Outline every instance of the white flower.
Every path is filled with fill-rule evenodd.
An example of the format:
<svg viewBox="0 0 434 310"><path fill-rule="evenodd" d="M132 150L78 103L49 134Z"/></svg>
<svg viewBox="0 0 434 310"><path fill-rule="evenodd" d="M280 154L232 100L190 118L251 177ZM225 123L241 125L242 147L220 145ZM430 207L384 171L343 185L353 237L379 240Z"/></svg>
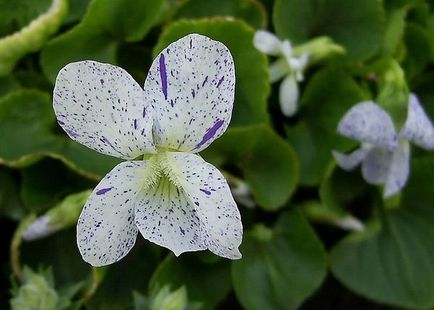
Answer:
<svg viewBox="0 0 434 310"><path fill-rule="evenodd" d="M362 175L369 184L385 185L384 194L385 199L399 192L405 185L409 175L409 164L410 154L409 141L425 149L434 150L434 128L432 124L415 95L411 94L409 98L407 120L398 135L396 131L392 119L381 107L373 102L363 102L356 105L348 111L338 125L338 133L361 142L362 144L360 148L347 155L334 151L333 154L339 166L345 170L352 170L361 163L362 167Z"/></svg>
<svg viewBox="0 0 434 310"><path fill-rule="evenodd" d="M198 34L190 34L171 44L158 55L152 64L142 89L127 72L116 66L89 61L68 64L59 72L54 91L54 108L58 122L72 139L98 152L128 160L118 165L104 177L91 194L79 218L77 229L77 243L84 260L95 266L108 265L124 257L134 245L139 230L146 239L171 250L177 255L187 251L210 250L218 255L233 259L242 257L238 249L242 239L242 227L239 211L224 177L216 168L195 154L204 149L223 134L229 124L233 107L235 78L233 59L225 45Z"/></svg>
<svg viewBox="0 0 434 310"><path fill-rule="evenodd" d="M308 54L304 54L299 57L294 56L292 47L289 41L287 40L280 41L275 35L267 31L260 30L255 33L253 44L256 48L265 54L280 57L270 67L271 82L275 82L285 77L280 85L279 92L279 101L282 113L286 116L291 116L296 113L298 106L299 92L298 83L304 79L303 73L308 61Z"/></svg>

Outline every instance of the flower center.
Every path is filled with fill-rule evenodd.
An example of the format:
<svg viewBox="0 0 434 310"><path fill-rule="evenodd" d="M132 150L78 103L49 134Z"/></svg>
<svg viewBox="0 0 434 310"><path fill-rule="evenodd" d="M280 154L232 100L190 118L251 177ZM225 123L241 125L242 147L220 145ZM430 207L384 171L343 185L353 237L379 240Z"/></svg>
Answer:
<svg viewBox="0 0 434 310"><path fill-rule="evenodd" d="M161 185L161 182L165 183L168 182L178 188L182 188L178 180L176 168L172 164L169 159L168 152L163 152L158 153L144 156L144 159L149 163L146 167L146 171L147 177L144 185L144 189L150 188L154 188Z"/></svg>

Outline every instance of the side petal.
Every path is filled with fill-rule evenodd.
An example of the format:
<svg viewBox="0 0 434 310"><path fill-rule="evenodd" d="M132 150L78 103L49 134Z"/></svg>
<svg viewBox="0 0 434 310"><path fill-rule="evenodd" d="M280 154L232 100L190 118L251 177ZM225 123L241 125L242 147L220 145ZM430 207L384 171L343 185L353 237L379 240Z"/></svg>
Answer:
<svg viewBox="0 0 434 310"><path fill-rule="evenodd" d="M93 61L83 61L68 64L60 71L56 79L53 97L53 106L59 124L72 139L88 147L101 153L130 160L146 153L155 153L155 148L152 139L152 120L151 109L146 106L143 90L126 71L118 67Z"/></svg>
<svg viewBox="0 0 434 310"><path fill-rule="evenodd" d="M77 228L77 241L80 252L84 260L94 266L103 266L116 262L125 256L131 249L135 243L137 232L137 228L134 222L134 208L137 194L143 186L150 168L147 166L145 161L127 161L119 164L103 178L94 190L86 203L78 221Z"/></svg>
<svg viewBox="0 0 434 310"><path fill-rule="evenodd" d="M135 215L135 222L140 232L144 238L154 243L169 249L177 256L185 252L197 251L207 249L202 240L200 230L201 223L194 206L187 197L183 190L179 188L166 177L162 177L154 187L143 190L139 195Z"/></svg>
<svg viewBox="0 0 434 310"><path fill-rule="evenodd" d="M370 149L365 147L363 147L354 151L349 154L344 154L337 151L332 151L332 153L339 166L343 169L349 171L353 170L364 160L368 153Z"/></svg>
<svg viewBox="0 0 434 310"><path fill-rule="evenodd" d="M362 163L362 173L363 177L369 184L378 185L384 184L386 181L389 173L391 162L393 155L393 151L388 150L384 148L374 147L367 154L365 158Z"/></svg>
<svg viewBox="0 0 434 310"><path fill-rule="evenodd" d="M403 188L407 181L409 175L410 169L409 165L410 155L410 149L408 141L403 141L400 146L393 154L391 162L390 169L386 182L383 197L387 198L399 192Z"/></svg>
<svg viewBox="0 0 434 310"><path fill-rule="evenodd" d="M286 60L282 58L280 58L272 63L269 68L270 74L270 82L275 82L279 80L285 76L289 73L289 68L288 64Z"/></svg>
<svg viewBox="0 0 434 310"><path fill-rule="evenodd" d="M263 30L257 30L254 36L253 43L256 49L268 55L276 56L281 54L282 52L282 44L280 40L273 34L267 31Z"/></svg>
<svg viewBox="0 0 434 310"><path fill-rule="evenodd" d="M225 45L219 42L198 34L190 34L171 44L158 55L152 64L145 82L144 90L147 98L155 111L154 136L158 146L175 150L199 152L208 146L213 141L223 134L229 124L233 107L235 80L235 71L232 57Z"/></svg>
<svg viewBox="0 0 434 310"><path fill-rule="evenodd" d="M371 143L377 146L392 148L397 146L397 137L392 119L390 117L380 106L372 102L367 101L359 103L350 109L343 117L338 126L338 132L345 136L362 142Z"/></svg>
<svg viewBox="0 0 434 310"><path fill-rule="evenodd" d="M400 137L409 140L415 144L423 148L432 150L434 147L434 127L432 123L426 114L424 110L417 97L412 93L409 98L408 112L407 119L402 130L401 129Z"/></svg>
<svg viewBox="0 0 434 310"><path fill-rule="evenodd" d="M168 160L172 173L185 192L190 201L194 203L197 214L201 222L201 235L204 245L211 251L217 255L232 259L237 259L242 258L238 248L241 243L243 231L240 214L229 187L226 180L219 170L212 165L206 162L200 157L194 154L184 153L168 153Z"/></svg>
<svg viewBox="0 0 434 310"><path fill-rule="evenodd" d="M296 112L298 108L299 91L298 84L294 76L290 75L284 79L280 85L279 90L279 103L281 108L282 114L288 117L293 116Z"/></svg>

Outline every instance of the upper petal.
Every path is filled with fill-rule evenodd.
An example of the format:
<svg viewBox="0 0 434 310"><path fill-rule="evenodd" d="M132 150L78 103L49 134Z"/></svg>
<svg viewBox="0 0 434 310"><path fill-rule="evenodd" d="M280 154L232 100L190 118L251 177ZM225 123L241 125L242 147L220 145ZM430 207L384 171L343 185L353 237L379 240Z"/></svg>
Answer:
<svg viewBox="0 0 434 310"><path fill-rule="evenodd" d="M127 161L119 164L111 171L106 175L96 187L86 203L78 221L77 228L77 241L80 252L84 260L94 266L101 266L113 263L121 259L128 253L135 243L137 232L137 228L134 222L134 209L137 194L143 186L149 168L145 161Z"/></svg>
<svg viewBox="0 0 434 310"><path fill-rule="evenodd" d="M201 224L194 206L182 189L176 187L167 177L163 176L155 186L144 190L140 194L138 198L135 215L135 222L141 233L144 238L152 242L169 249L177 256L185 252L202 250L207 248L202 241L200 229Z"/></svg>
<svg viewBox="0 0 434 310"><path fill-rule="evenodd" d="M417 97L413 93L409 97L408 112L407 119L400 133L400 137L409 140L415 144L423 148L428 149L434 149L434 127L432 123L426 114Z"/></svg>
<svg viewBox="0 0 434 310"><path fill-rule="evenodd" d="M202 241L210 251L220 256L232 259L242 258L238 248L241 243L243 231L240 214L229 187L226 180L219 170L195 154L183 153L168 153L168 159L173 173L186 194L190 201L194 203L197 214L201 222L201 233Z"/></svg>
<svg viewBox="0 0 434 310"><path fill-rule="evenodd" d="M403 141L399 147L393 153L393 157L392 157L389 171L385 185L384 194L383 194L385 198L389 197L399 192L403 188L407 181L409 175L410 169L409 165L410 153L410 149L408 141Z"/></svg>
<svg viewBox="0 0 434 310"><path fill-rule="evenodd" d="M280 40L273 34L267 31L263 30L259 30L255 32L253 43L256 48L260 51L266 54L274 56L280 55L282 52L282 44Z"/></svg>
<svg viewBox="0 0 434 310"><path fill-rule="evenodd" d="M145 82L144 90L147 98L155 111L154 136L158 146L177 150L198 152L206 147L214 140L223 134L229 124L233 107L235 80L235 73L233 59L227 47L219 42L198 34L190 34L171 44L158 55L152 64Z"/></svg>
<svg viewBox="0 0 434 310"><path fill-rule="evenodd" d="M359 103L350 109L343 117L338 126L338 132L343 135L356 140L373 144L379 146L391 148L397 146L397 137L392 119L390 117L380 106L372 102L367 101Z"/></svg>
<svg viewBox="0 0 434 310"><path fill-rule="evenodd" d="M386 182L388 176L393 155L393 151L388 150L384 148L376 147L370 149L362 163L362 174L365 180L370 184L378 185L383 184Z"/></svg>
<svg viewBox="0 0 434 310"><path fill-rule="evenodd" d="M90 61L81 61L66 65L59 73L56 80L53 97L53 106L59 124L73 140L101 153L127 159L132 159L142 154L155 152L152 139L152 119L151 110L146 106L143 90L126 71L116 66Z"/></svg>

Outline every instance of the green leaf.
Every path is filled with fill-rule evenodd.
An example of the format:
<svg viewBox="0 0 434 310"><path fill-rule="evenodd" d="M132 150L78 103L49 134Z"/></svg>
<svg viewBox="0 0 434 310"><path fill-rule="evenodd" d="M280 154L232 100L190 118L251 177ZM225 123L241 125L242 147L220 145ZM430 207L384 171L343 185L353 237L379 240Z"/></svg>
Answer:
<svg viewBox="0 0 434 310"><path fill-rule="evenodd" d="M317 185L324 176L329 165L333 160L331 152L335 149L342 151L348 150L355 145L355 143L338 135L336 130L340 120L350 107L363 100L366 96L352 78L344 72L334 69L323 69L311 78L305 89L301 101L301 108L299 113L302 120L293 127L286 127L289 142L293 145L300 161L300 183L304 185Z"/></svg>
<svg viewBox="0 0 434 310"><path fill-rule="evenodd" d="M94 187L95 183L85 179L75 173L63 165L60 161L56 161L51 159L44 159L36 164L21 170L22 179L21 194L22 200L26 206L26 209L35 213L39 213L53 206L66 196L73 193Z"/></svg>
<svg viewBox="0 0 434 310"><path fill-rule="evenodd" d="M153 275L149 284L151 294L155 295L158 291L167 286L173 291L185 285L189 301L200 304L202 309L213 309L215 305L225 297L231 288L230 269L229 262L222 260L208 262L199 259L197 255L185 254L178 258L175 257L170 253L158 267Z"/></svg>
<svg viewBox="0 0 434 310"><path fill-rule="evenodd" d="M16 220L22 219L25 215L25 210L19 196L19 185L16 177L12 172L12 171L3 167L0 167L0 217L5 217Z"/></svg>
<svg viewBox="0 0 434 310"><path fill-rule="evenodd" d="M369 188L367 184L358 172L348 172L343 170L335 165L332 165L328 171L320 185L319 194L322 202L325 208L338 212L346 209L346 207L363 208L370 202L365 200L367 200L366 192Z"/></svg>
<svg viewBox="0 0 434 310"><path fill-rule="evenodd" d="M0 163L13 167L24 167L33 164L44 157L50 157L61 161L76 172L93 179L97 180L118 163L118 159L100 154L84 147L73 141L65 135L59 135L55 133L56 124L54 114L52 110L51 99L48 94L34 90L19 90L0 98L0 142Z"/></svg>
<svg viewBox="0 0 434 310"><path fill-rule="evenodd" d="M407 16L408 10L411 8L408 6L403 6L391 9L387 14L387 20L385 30L382 51L383 56L393 56L395 55L400 44L404 34L405 24L405 20Z"/></svg>
<svg viewBox="0 0 434 310"><path fill-rule="evenodd" d="M37 18L49 9L52 0L41 0L36 2L29 0L14 0L16 1L0 0L0 37L2 37L18 31L26 26L33 20Z"/></svg>
<svg viewBox="0 0 434 310"><path fill-rule="evenodd" d="M294 152L290 145L287 143L266 125L255 126L240 128L229 128L225 134L211 145L207 150L202 153L206 159L221 158L224 163L233 164L237 165L244 175L245 180L248 184L256 201L260 207L266 210L272 211L284 206L295 190L298 182L298 162Z"/></svg>
<svg viewBox="0 0 434 310"><path fill-rule="evenodd" d="M227 16L242 19L255 28L265 28L267 21L266 11L261 2L254 0L210 0L206 1L198 0L188 0L190 1L185 1L175 14L175 18L187 18L196 19L206 17L223 16Z"/></svg>
<svg viewBox="0 0 434 310"><path fill-rule="evenodd" d="M406 77L410 79L419 74L424 70L430 59L432 51L429 39L429 35L424 28L416 24L412 23L408 23L405 30L405 34L404 39L407 53L403 63L403 67L406 73Z"/></svg>
<svg viewBox="0 0 434 310"><path fill-rule="evenodd" d="M48 43L41 53L41 63L43 71L50 81L54 82L56 76L59 70L66 64L74 61L90 59L103 62L116 63L115 55L119 43L127 41L128 42L140 40L147 34L151 27L157 23L163 7L163 0L145 0L141 1L131 0L93 0L89 7L87 12L80 24L76 26L69 31L57 37Z"/></svg>
<svg viewBox="0 0 434 310"><path fill-rule="evenodd" d="M248 310L257 309L295 309L320 286L326 274L326 258L324 249L311 228L298 209L294 209L290 212L283 213L272 230L260 225L245 234L240 250L244 258L232 262L232 276L235 292L242 305Z"/></svg>
<svg viewBox="0 0 434 310"><path fill-rule="evenodd" d="M134 247L128 255L120 261L110 266L96 269L107 268L106 273L94 296L88 301L86 305L88 309L114 310L123 309L132 309L134 304L133 295L134 291L146 292L148 287L148 283L153 272L157 267L160 257L160 247L152 245L148 242L144 243L143 238L139 235Z"/></svg>
<svg viewBox="0 0 434 310"><path fill-rule="evenodd" d="M381 2L376 0L353 1L341 0L325 0L321 1L313 0L276 0L273 9L273 21L277 34L282 38L286 38L298 45L313 37L325 35L330 37L337 43L345 47L347 51L347 55L350 60L364 60L374 55L380 48L382 43L385 17Z"/></svg>
<svg viewBox="0 0 434 310"><path fill-rule="evenodd" d="M53 0L49 9L21 30L0 39L0 76L7 75L13 68L20 58L29 53L37 51L43 46L50 36L56 32L60 26L63 19L66 14L67 8L67 0Z"/></svg>
<svg viewBox="0 0 434 310"><path fill-rule="evenodd" d="M242 126L267 122L268 121L267 106L267 98L270 91L269 76L266 57L253 47L253 40L254 30L244 22L240 21L221 18L215 18L211 19L191 20L184 20L170 24L161 35L153 53L155 56L169 44L186 35L192 33L197 33L205 35L211 38L222 42L228 47L234 59L236 72L236 81L234 109L230 126Z"/></svg>
<svg viewBox="0 0 434 310"><path fill-rule="evenodd" d="M74 229L70 229L54 234L46 238L29 242L23 242L20 249L21 253L21 259L22 263L35 269L39 266L51 266L57 282L60 286L70 285L84 280L89 276L90 270L90 265L83 261L80 254L77 249L76 233Z"/></svg>
<svg viewBox="0 0 434 310"><path fill-rule="evenodd" d="M343 283L352 290L370 299L406 308L426 309L434 307L434 268L432 262L434 258L434 247L432 241L434 237L434 227L431 222L434 217L434 211L432 199L432 192L434 161L432 157L413 161L411 176L409 182L402 193L400 208L389 210L380 210L381 229L374 234L368 235L353 234L338 243L331 252L331 266L333 274Z"/></svg>

